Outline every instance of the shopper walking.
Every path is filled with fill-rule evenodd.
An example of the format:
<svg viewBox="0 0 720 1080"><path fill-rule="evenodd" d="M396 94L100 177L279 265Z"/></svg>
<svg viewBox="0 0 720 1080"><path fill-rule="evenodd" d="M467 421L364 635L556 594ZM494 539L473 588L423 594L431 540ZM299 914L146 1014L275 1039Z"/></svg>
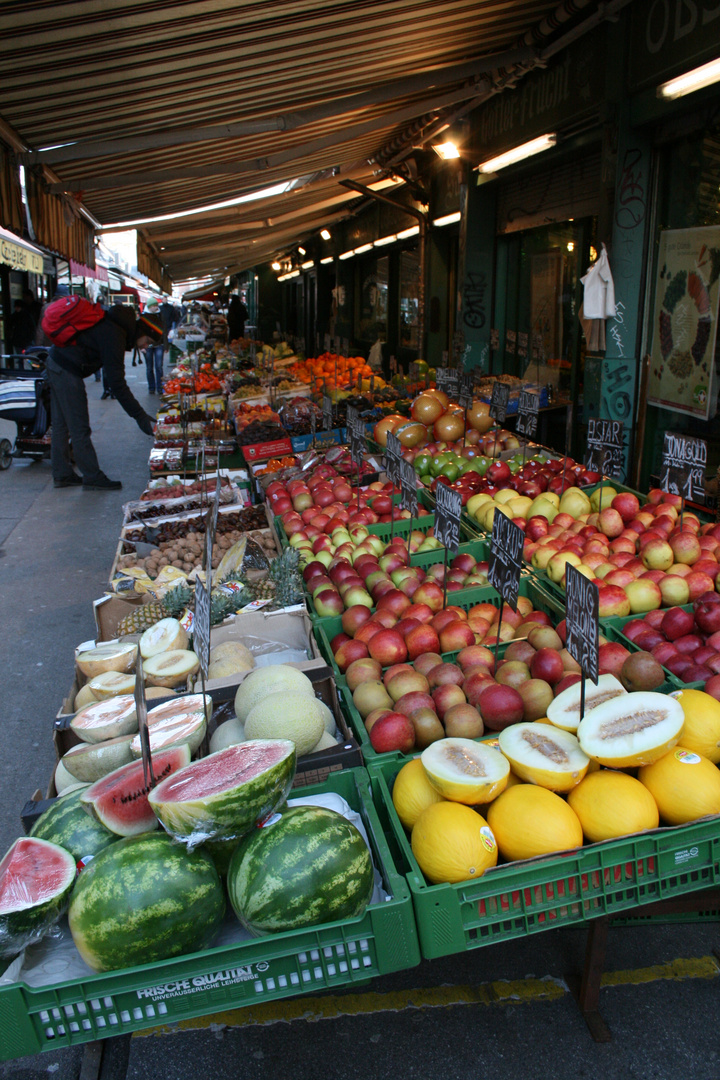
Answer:
<svg viewBox="0 0 720 1080"><path fill-rule="evenodd" d="M244 328L248 315L247 307L239 296L233 295L229 302L227 318L229 335L229 340L231 341L240 339L244 337Z"/></svg>
<svg viewBox="0 0 720 1080"><path fill-rule="evenodd" d="M87 489L116 490L122 487L121 480L111 480L100 468L91 437L85 379L101 368L107 376L108 386L125 411L135 420L143 433L152 437L154 422L134 397L125 380L125 351L136 345L142 349L161 340L162 330L156 319L141 316L137 321L132 308L119 304L113 306L98 323L78 333L70 345L52 347L46 365L51 391L52 434L51 457L54 485L59 488L80 485ZM83 476L78 476L72 466L70 456L70 441L76 464Z"/></svg>
<svg viewBox="0 0 720 1080"><path fill-rule="evenodd" d="M162 390L164 353L167 341L167 334L157 300L153 299L146 304L143 314L146 319L151 321L157 328L161 336L160 341L147 347L144 354L147 374L148 391L151 395L160 394Z"/></svg>

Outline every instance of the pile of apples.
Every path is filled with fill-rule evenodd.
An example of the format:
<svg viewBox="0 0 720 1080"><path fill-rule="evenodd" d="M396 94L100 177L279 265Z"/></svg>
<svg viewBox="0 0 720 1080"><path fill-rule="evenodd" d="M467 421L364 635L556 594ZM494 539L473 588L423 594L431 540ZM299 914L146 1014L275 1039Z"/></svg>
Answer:
<svg viewBox="0 0 720 1080"><path fill-rule="evenodd" d="M360 489L359 508L357 487L352 486L347 478L339 474L328 464L321 464L306 478L295 477L286 483L279 479L269 484L266 490L266 498L274 514L279 516L290 515L291 519L313 509L326 511L330 517L341 510L346 510L348 514L359 513L358 520L368 524L391 520L393 509L391 484L375 481ZM395 508L395 519L402 513Z"/></svg>
<svg viewBox="0 0 720 1080"><path fill-rule="evenodd" d="M650 652L661 665L684 683L702 683L705 692L720 700L720 596L714 591L708 591L695 599L691 610L681 607L673 607L668 610L653 610L640 619L631 620L623 626L622 633L639 649Z"/></svg>
<svg viewBox="0 0 720 1080"><path fill-rule="evenodd" d="M457 479L449 483L451 489L459 491L470 515L475 517L474 507L483 505L486 500L471 502L477 495L483 494L492 499L502 491L512 492L515 497L533 500L547 493L558 496L566 489L590 486L599 482L600 474L589 470L570 459L553 459L537 453L523 465L521 455L516 454L505 460L488 461L488 450L483 450L483 456L474 457L469 467L465 467ZM438 483L448 482L440 476L428 485L434 491ZM510 440L506 440L505 449L515 449ZM514 442L520 445L513 435Z"/></svg>
<svg viewBox="0 0 720 1080"><path fill-rule="evenodd" d="M379 605L375 615L348 610L343 617L344 632L331 642L355 708L362 719L376 753L398 750L408 753L445 737L477 738L487 730L498 731L511 724L543 719L553 698L580 679L580 668L565 648L565 620L554 627L547 613L533 609L531 600L519 596L517 613L506 608L502 625L497 626L498 610L494 609L494 623L490 623L490 605L479 605L467 612L453 605L434 613L429 606L413 603L398 615ZM602 639L599 656L600 673L619 675L632 653L623 644ZM496 666L495 651L488 646L499 638L507 643Z"/></svg>
<svg viewBox="0 0 720 1080"><path fill-rule="evenodd" d="M320 617L335 616L345 613L349 627L359 626L364 613L348 614L352 608L359 607L368 610L382 603L385 597L384 609L399 613L413 601L421 604L430 603L433 610L443 606L445 578L447 593L488 585L488 561L477 561L471 553L459 553L453 558L446 575L444 562L430 566L427 571L411 566L406 542L399 538L385 545L378 537L367 535L354 549L352 560L338 551L329 563L315 558L302 570L305 587L312 600L315 611ZM410 536L411 553L420 549L427 538L419 531Z"/></svg>

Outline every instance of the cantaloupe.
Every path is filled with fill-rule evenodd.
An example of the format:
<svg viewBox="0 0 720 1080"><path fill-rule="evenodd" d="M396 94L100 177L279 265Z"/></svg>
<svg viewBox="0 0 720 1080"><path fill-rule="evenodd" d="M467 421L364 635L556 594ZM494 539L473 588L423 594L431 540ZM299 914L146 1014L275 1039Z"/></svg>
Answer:
<svg viewBox="0 0 720 1080"><path fill-rule="evenodd" d="M174 650L157 653L142 664L146 682L150 685L166 687L171 689L185 684L188 678L199 670L199 660L196 654L190 650Z"/></svg>
<svg viewBox="0 0 720 1080"><path fill-rule="evenodd" d="M311 752L325 730L324 721L317 699L309 694L300 693L289 697L287 692L280 692L266 696L255 705L245 719L245 732L247 740L262 739L287 739L295 744L297 755L301 756Z"/></svg>
<svg viewBox="0 0 720 1080"><path fill-rule="evenodd" d="M578 740L572 733L554 728L547 723L530 722L510 725L499 733L499 749L507 758L514 772L520 779L557 792L567 792L581 781L588 770L589 759L581 749Z"/></svg>
<svg viewBox="0 0 720 1080"><path fill-rule="evenodd" d="M289 698L298 694L314 695L312 682L304 673L295 668L283 664L267 666L255 669L241 682L235 697L235 709L238 719L245 722L252 709L268 695L284 692Z"/></svg>
<svg viewBox="0 0 720 1080"><path fill-rule="evenodd" d="M324 730L317 743L310 752L312 754L325 750L332 749L337 749L338 744L335 738L326 731Z"/></svg>
<svg viewBox="0 0 720 1080"><path fill-rule="evenodd" d="M139 644L140 653L144 660L161 652L177 650L187 650L188 636L186 630L177 619L168 617L160 620L145 630L140 639Z"/></svg>
<svg viewBox="0 0 720 1080"><path fill-rule="evenodd" d="M132 694L114 696L104 701L96 701L75 714L70 723L70 727L79 738L88 743L97 743L123 735L136 733L138 726L134 698Z"/></svg>
<svg viewBox="0 0 720 1080"><path fill-rule="evenodd" d="M469 739L459 738L438 739L422 752L421 760L431 785L446 799L468 805L484 804L491 801L505 788L510 770L509 762L500 751Z"/></svg>
<svg viewBox="0 0 720 1080"><path fill-rule="evenodd" d="M81 744L68 750L59 763L78 781L92 783L123 765L128 764L133 760L130 747L133 735L125 735L105 742L94 744Z"/></svg>
<svg viewBox="0 0 720 1080"><path fill-rule="evenodd" d="M581 748L588 756L602 765L613 768L625 768L650 764L660 758L679 741L684 722L683 709L675 698L654 692L632 692L608 700L585 715L578 728L577 735Z"/></svg>
<svg viewBox="0 0 720 1080"><path fill-rule="evenodd" d="M210 753L214 753L229 746L236 745L245 741L245 735L244 724L240 721L233 717L218 726L211 736L209 744Z"/></svg>
<svg viewBox="0 0 720 1080"><path fill-rule="evenodd" d="M684 721L680 742L684 748L692 750L716 764L720 763L720 702L709 694L696 689L684 689L673 694L683 709Z"/></svg>
<svg viewBox="0 0 720 1080"><path fill-rule="evenodd" d="M128 672L133 668L137 654L137 647L134 643L107 642L88 650L79 653L76 657L76 663L79 669L87 679L91 679L95 676L109 671Z"/></svg>
<svg viewBox="0 0 720 1080"><path fill-rule="evenodd" d="M487 818L497 842L500 853L505 860L515 861L582 847L583 833L579 818L565 800L555 793L544 788L529 784L520 784L507 788L487 809Z"/></svg>
<svg viewBox="0 0 720 1080"><path fill-rule="evenodd" d="M95 676L90 680L88 684L92 692L98 701L103 701L119 695L132 695L135 687L135 675L130 673L124 673L116 671L108 671Z"/></svg>
<svg viewBox="0 0 720 1080"><path fill-rule="evenodd" d="M399 818L405 828L411 830L421 813L430 805L443 801L443 797L430 782L419 757L412 759L402 766L395 778L392 789L392 801Z"/></svg>
<svg viewBox="0 0 720 1080"><path fill-rule="evenodd" d="M468 806L453 802L443 801L428 806L419 816L412 830L411 843L413 853L423 874L432 883L457 882L480 878L488 868L497 865L498 849L494 835L486 820Z"/></svg>
<svg viewBox="0 0 720 1080"><path fill-rule="evenodd" d="M619 771L601 769L587 775L567 796L568 803L580 820L587 842L598 842L647 830L657 828L659 823L659 814L657 805L649 790L635 778Z"/></svg>
<svg viewBox="0 0 720 1080"><path fill-rule="evenodd" d="M676 746L658 760L640 769L637 778L649 791L657 804L661 819L668 825L679 825L707 816L720 814L720 770L708 759L682 746Z"/></svg>

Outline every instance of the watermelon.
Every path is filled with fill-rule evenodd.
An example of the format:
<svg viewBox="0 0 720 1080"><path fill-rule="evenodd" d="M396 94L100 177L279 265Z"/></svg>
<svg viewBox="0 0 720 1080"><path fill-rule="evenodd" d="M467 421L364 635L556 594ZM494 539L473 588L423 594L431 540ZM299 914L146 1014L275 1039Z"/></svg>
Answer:
<svg viewBox="0 0 720 1080"><path fill-rule="evenodd" d="M227 878L228 892L233 909L242 923L255 935L291 930L333 921L353 918L363 913L373 893L374 876L371 856L366 842L355 826L337 812L318 806L302 805L286 809L276 820L255 831L240 843L231 861Z"/></svg>
<svg viewBox="0 0 720 1080"><path fill-rule="evenodd" d="M52 806L42 814L33 826L30 835L56 844L64 848L78 861L89 856L93 857L106 847L117 840L117 835L89 816L79 800L85 788L83 786L55 800Z"/></svg>
<svg viewBox="0 0 720 1080"><path fill-rule="evenodd" d="M130 837L157 828L157 818L149 805L142 761L134 761L111 772L80 793L80 803L99 823L117 835ZM161 751L152 755L153 775L157 781L162 781L190 762L190 750L186 744Z"/></svg>
<svg viewBox="0 0 720 1080"><path fill-rule="evenodd" d="M158 785L148 796L149 804L167 831L176 838L193 846L208 840L225 840L238 839L270 814L286 799L294 778L296 762L295 746L290 740L253 740L221 750L187 766Z"/></svg>
<svg viewBox="0 0 720 1080"><path fill-rule="evenodd" d="M210 857L199 851L189 852L161 831L121 839L102 851L80 875L71 900L68 917L73 940L84 961L95 971L106 971L146 964L156 964L170 958L207 947L218 933L225 911L225 897L217 872Z"/></svg>
<svg viewBox="0 0 720 1080"><path fill-rule="evenodd" d="M40 938L57 920L64 911L76 877L76 866L74 857L60 846L34 837L23 837L15 841L0 863L0 956L11 956Z"/></svg>

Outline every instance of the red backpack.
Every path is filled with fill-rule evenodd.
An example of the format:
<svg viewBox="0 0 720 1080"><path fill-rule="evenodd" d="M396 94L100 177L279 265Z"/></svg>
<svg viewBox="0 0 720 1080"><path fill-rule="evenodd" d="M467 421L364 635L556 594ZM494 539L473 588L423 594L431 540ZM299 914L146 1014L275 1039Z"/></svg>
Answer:
<svg viewBox="0 0 720 1080"><path fill-rule="evenodd" d="M61 347L70 344L81 331L89 329L104 318L105 312L99 304L94 304L83 297L75 295L56 299L47 306L41 321L42 330L54 344Z"/></svg>

